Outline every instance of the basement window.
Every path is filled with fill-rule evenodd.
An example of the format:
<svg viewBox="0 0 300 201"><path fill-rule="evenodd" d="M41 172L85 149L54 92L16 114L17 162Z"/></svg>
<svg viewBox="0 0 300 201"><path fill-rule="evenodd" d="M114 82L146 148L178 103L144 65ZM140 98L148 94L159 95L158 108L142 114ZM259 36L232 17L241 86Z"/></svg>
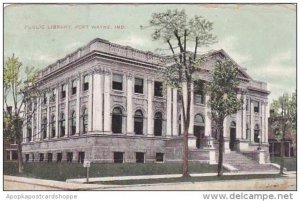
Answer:
<svg viewBox="0 0 300 201"><path fill-rule="evenodd" d="M122 152L114 152L114 163L123 163L124 161L124 153Z"/></svg>
<svg viewBox="0 0 300 201"><path fill-rule="evenodd" d="M156 162L164 162L164 154L162 153L156 153Z"/></svg>
<svg viewBox="0 0 300 201"><path fill-rule="evenodd" d="M145 153L141 152L136 152L136 163L144 163L145 161Z"/></svg>

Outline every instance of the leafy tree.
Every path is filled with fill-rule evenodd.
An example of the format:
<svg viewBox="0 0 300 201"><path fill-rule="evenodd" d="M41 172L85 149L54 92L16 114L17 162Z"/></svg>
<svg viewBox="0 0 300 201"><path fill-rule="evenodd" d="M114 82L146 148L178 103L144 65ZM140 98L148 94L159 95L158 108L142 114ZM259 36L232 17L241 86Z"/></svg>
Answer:
<svg viewBox="0 0 300 201"><path fill-rule="evenodd" d="M183 130L183 165L182 172L183 176L189 176L188 163L188 130L190 122L191 97L194 75L204 58L198 56L198 52L200 48L216 42L216 37L211 33L213 29L213 23L200 16L195 16L189 19L184 10L179 11L180 10L168 10L164 12L153 13L149 25L145 28L153 28L154 30L152 36L153 40L157 40L161 41L167 46L169 51L171 51L171 55L165 57L164 63L166 67L161 72L165 84L178 89L178 92L181 93L181 97L183 114L183 123L184 121ZM192 51L188 51L189 48Z"/></svg>
<svg viewBox="0 0 300 201"><path fill-rule="evenodd" d="M287 93L285 93L276 100L273 101L271 105L271 111L272 109L271 118L271 127L274 129L276 137L281 140L281 155L280 170L279 174L283 175L284 173L284 165L285 145L286 133L290 130L296 130L297 110L296 96L296 92L291 95Z"/></svg>
<svg viewBox="0 0 300 201"><path fill-rule="evenodd" d="M218 176L223 176L223 163L224 141L223 131L224 129L223 122L226 117L236 113L236 112L242 108L243 101L237 97L237 89L239 82L238 73L239 73L237 65L233 63L229 58L224 60L216 62L215 68L212 73L211 81L207 83L206 87L207 91L210 95L210 100L209 98L208 103L211 109L211 115L212 119L216 122L216 126L219 144L218 174Z"/></svg>
<svg viewBox="0 0 300 201"><path fill-rule="evenodd" d="M32 67L26 67L25 70L24 76L22 76L22 63L14 55L6 60L4 70L4 102L6 107L4 111L5 116L4 121L4 132L5 130L4 138L8 138L16 140L17 145L18 159L18 166L19 174L23 172L22 146L23 138L23 127L27 127L27 122L32 115L30 114L25 114L26 103L30 102L36 95L38 91L34 90L32 83L36 80L37 71ZM33 90L27 90L31 88Z"/></svg>

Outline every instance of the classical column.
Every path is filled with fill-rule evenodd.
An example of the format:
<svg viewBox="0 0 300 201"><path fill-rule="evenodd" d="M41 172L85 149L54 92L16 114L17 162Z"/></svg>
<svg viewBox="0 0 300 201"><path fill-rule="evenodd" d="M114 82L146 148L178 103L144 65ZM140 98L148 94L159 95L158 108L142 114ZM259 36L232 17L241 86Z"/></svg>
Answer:
<svg viewBox="0 0 300 201"><path fill-rule="evenodd" d="M236 114L236 137L237 139L241 139L242 137L242 110L238 110ZM239 94L237 95L238 99L241 99L241 94Z"/></svg>
<svg viewBox="0 0 300 201"><path fill-rule="evenodd" d="M94 91L93 78L94 74L90 74L89 77L89 83L88 100L88 130L89 132L93 130L93 121L92 123L93 117L93 89Z"/></svg>
<svg viewBox="0 0 300 201"><path fill-rule="evenodd" d="M94 74L93 93L93 129L96 131L103 131L103 85L102 74L99 72L98 72Z"/></svg>
<svg viewBox="0 0 300 201"><path fill-rule="evenodd" d="M177 88L173 88L173 136L177 136L178 134L178 119L177 108L178 104L177 97Z"/></svg>
<svg viewBox="0 0 300 201"><path fill-rule="evenodd" d="M56 138L58 138L60 134L59 131L59 84L55 90L56 92L55 109L56 107L55 111L55 115L56 119L55 124L55 128Z"/></svg>
<svg viewBox="0 0 300 201"><path fill-rule="evenodd" d="M78 76L77 83L77 87L76 87L77 89L76 98L77 96L76 101L76 134L78 134L79 136L80 130L80 103L81 87L81 82L80 78L81 80L80 76Z"/></svg>
<svg viewBox="0 0 300 201"><path fill-rule="evenodd" d="M205 105L205 136L211 136L211 118L209 118L210 112L210 108L208 104L209 96L210 95L206 95L205 100L206 104Z"/></svg>
<svg viewBox="0 0 300 201"><path fill-rule="evenodd" d="M188 130L189 134L189 135L193 135L194 133L194 86L192 82L191 87L191 93L190 97L191 95L190 106L190 117L189 132Z"/></svg>
<svg viewBox="0 0 300 201"><path fill-rule="evenodd" d="M167 86L167 117L166 134L167 136L171 136L172 134L172 123L171 125L172 121L172 93L171 89L172 90L170 86Z"/></svg>
<svg viewBox="0 0 300 201"><path fill-rule="evenodd" d="M23 122L23 137L22 142L25 143L27 142L27 135L28 137L27 132L27 123L28 125L27 120L28 122L27 115L28 114L27 107L28 109L27 104L28 104L26 101L26 104L24 108L25 112L25 126Z"/></svg>
<svg viewBox="0 0 300 201"><path fill-rule="evenodd" d="M132 103L133 89L133 76L130 74L128 74L127 77L127 134L133 134L133 107Z"/></svg>
<svg viewBox="0 0 300 201"><path fill-rule="evenodd" d="M183 121L184 119L183 106L186 113L187 109L186 109L187 107L187 84L188 83L184 82L182 84L182 94L183 98L182 109L182 114L181 118L183 123L182 124L181 126L182 134L185 129L184 121Z"/></svg>
<svg viewBox="0 0 300 201"><path fill-rule="evenodd" d="M42 133L41 128L41 107L42 101L40 96L38 99L37 108L38 106L37 113L37 139L40 140L41 140L42 136L41 138L41 131Z"/></svg>
<svg viewBox="0 0 300 201"><path fill-rule="evenodd" d="M255 125L254 118L254 103L251 99L250 102L250 107L251 105L250 110L250 142L254 142L254 125L255 127L254 123Z"/></svg>
<svg viewBox="0 0 300 201"><path fill-rule="evenodd" d="M50 130L50 124L51 120L50 113L50 96L48 96L47 99L47 123L46 128L47 126L47 133L46 131L47 135L47 138L50 139L51 138L50 133L51 135Z"/></svg>
<svg viewBox="0 0 300 201"><path fill-rule="evenodd" d="M265 142L265 108L266 110L265 105L265 104L262 100L260 103L262 104L260 104L261 106L261 131L260 136L261 134L260 139L261 137L261 143L264 142Z"/></svg>
<svg viewBox="0 0 300 201"><path fill-rule="evenodd" d="M39 140L39 106L40 102L39 104L39 98L37 98L36 102L37 100L36 109L36 116L35 114L36 120L35 119L36 127L36 131L34 132L36 132L35 136L35 140Z"/></svg>
<svg viewBox="0 0 300 201"><path fill-rule="evenodd" d="M224 120L224 125L223 123L224 127L224 131L223 129L224 138L225 137L229 138L230 137L229 132L229 125L230 127L229 117L227 116Z"/></svg>
<svg viewBox="0 0 300 201"><path fill-rule="evenodd" d="M247 119L247 111L246 106L247 108L246 104L247 106L246 100L247 102L246 95L244 95L243 98L243 103L242 118L242 134L241 132L242 136L242 139L245 139L246 137L247 127L246 129L247 125L246 127Z"/></svg>
<svg viewBox="0 0 300 201"><path fill-rule="evenodd" d="M67 81L65 88L66 88L65 106L65 136L69 136L69 85Z"/></svg>
<svg viewBox="0 0 300 201"><path fill-rule="evenodd" d="M147 99L148 105L147 109L148 111L147 128L147 135L153 136L154 134L153 130L154 132L153 111L153 101L154 89L153 84L154 84L152 79L150 77L148 80L148 94Z"/></svg>
<svg viewBox="0 0 300 201"><path fill-rule="evenodd" d="M34 126L34 120L35 122L34 116L35 118L34 112L35 108L34 110L34 102L33 104L31 114L32 115L31 118L31 132L32 130L31 137L32 135L31 140L31 142L34 141L35 136L34 133L35 133Z"/></svg>
<svg viewBox="0 0 300 201"><path fill-rule="evenodd" d="M265 141L263 142L268 143L268 125L269 111L269 106L268 102L265 102Z"/></svg>
<svg viewBox="0 0 300 201"><path fill-rule="evenodd" d="M110 115L111 107L110 109L111 105L110 106L111 99L110 95L111 87L111 73L109 71L105 71L104 80L104 131L106 132L110 132L111 130L111 113Z"/></svg>

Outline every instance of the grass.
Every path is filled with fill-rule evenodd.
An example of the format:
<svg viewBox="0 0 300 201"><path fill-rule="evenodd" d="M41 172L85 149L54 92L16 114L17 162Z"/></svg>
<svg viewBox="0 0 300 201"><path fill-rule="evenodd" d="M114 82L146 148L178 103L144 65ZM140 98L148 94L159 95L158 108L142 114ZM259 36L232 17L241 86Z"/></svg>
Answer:
<svg viewBox="0 0 300 201"><path fill-rule="evenodd" d="M19 174L17 170L17 162L4 162L4 174L7 175L20 176L43 179L62 181L64 181L67 179L82 178L86 178L86 168L83 168L83 164L72 163L74 164L64 163L24 163L24 174ZM120 164L98 164L94 163L96 164L91 164L90 171L90 177L122 176L143 175L151 175L174 174L180 174L182 165L181 163L154 163L138 164L134 163ZM202 164L196 163L190 163L189 169L191 173L211 173L217 171L217 165Z"/></svg>
<svg viewBox="0 0 300 201"><path fill-rule="evenodd" d="M130 185L143 184L162 183L166 183L187 182L195 182L212 181L233 180L241 180L256 179L273 178L277 178L281 177L277 174L265 174L263 175L225 175L220 177L216 176L198 177L191 177L183 178L185 177L175 178L171 178L155 179L151 179L131 180L112 181L98 182L94 182L98 184L115 185Z"/></svg>
<svg viewBox="0 0 300 201"><path fill-rule="evenodd" d="M289 171L296 171L297 169L297 158L295 157L285 157L284 161L285 163L285 168ZM281 157L270 157L271 162L274 163L279 164L280 166Z"/></svg>

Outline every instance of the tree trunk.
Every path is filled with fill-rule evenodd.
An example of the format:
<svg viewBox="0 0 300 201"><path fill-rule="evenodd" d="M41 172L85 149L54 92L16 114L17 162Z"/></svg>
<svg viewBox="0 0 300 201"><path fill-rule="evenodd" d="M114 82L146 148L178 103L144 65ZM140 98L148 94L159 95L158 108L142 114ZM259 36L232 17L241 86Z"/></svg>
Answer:
<svg viewBox="0 0 300 201"><path fill-rule="evenodd" d="M218 168L218 176L222 176L223 174L223 160L224 144L223 127L223 122L219 122L219 130L218 128L219 132L219 151Z"/></svg>
<svg viewBox="0 0 300 201"><path fill-rule="evenodd" d="M22 146L20 140L18 140L17 144L18 158L18 171L20 174L23 173L23 168L24 170L23 163L22 150Z"/></svg>
<svg viewBox="0 0 300 201"><path fill-rule="evenodd" d="M280 170L279 174L282 175L284 174L284 164L285 150L285 146L284 139L281 139L281 159L280 166Z"/></svg>
<svg viewBox="0 0 300 201"><path fill-rule="evenodd" d="M183 158L182 175L183 177L187 177L191 176L189 175L188 158L189 153L188 142L188 128L187 126L184 130L183 137L184 135L183 140Z"/></svg>

